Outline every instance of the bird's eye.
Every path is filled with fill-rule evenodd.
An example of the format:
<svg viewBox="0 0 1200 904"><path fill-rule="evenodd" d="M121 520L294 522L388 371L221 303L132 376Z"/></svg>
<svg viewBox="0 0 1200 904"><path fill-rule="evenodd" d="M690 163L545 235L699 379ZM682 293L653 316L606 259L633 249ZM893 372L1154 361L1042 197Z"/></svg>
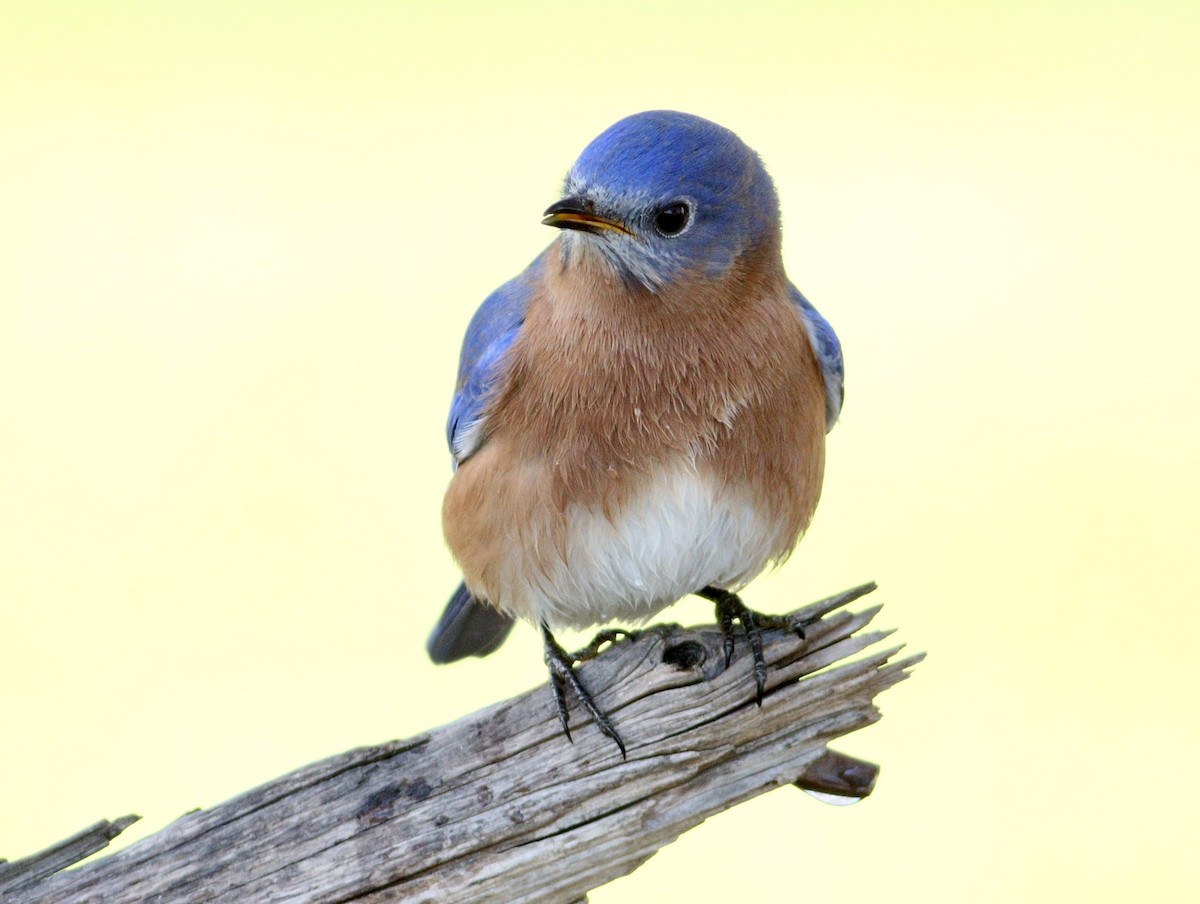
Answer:
<svg viewBox="0 0 1200 904"><path fill-rule="evenodd" d="M654 226L659 233L668 237L677 235L683 231L689 223L690 209L686 203L676 202L660 208L655 214L654 221Z"/></svg>

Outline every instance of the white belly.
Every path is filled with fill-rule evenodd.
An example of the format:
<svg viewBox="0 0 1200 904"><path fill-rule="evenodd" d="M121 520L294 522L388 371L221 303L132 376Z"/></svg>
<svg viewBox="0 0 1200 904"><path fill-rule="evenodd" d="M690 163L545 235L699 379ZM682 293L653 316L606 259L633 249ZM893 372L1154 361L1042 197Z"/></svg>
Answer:
<svg viewBox="0 0 1200 904"><path fill-rule="evenodd" d="M786 529L752 505L749 493L721 486L716 479L681 464L654 477L612 520L603 513L574 508L566 511L565 536L548 525L524 532L501 571L505 576L502 604L516 614L547 624L551 628L583 628L610 621L641 622L685 595L710 585L736 590L760 573L771 561L788 552L795 538L784 536Z"/></svg>

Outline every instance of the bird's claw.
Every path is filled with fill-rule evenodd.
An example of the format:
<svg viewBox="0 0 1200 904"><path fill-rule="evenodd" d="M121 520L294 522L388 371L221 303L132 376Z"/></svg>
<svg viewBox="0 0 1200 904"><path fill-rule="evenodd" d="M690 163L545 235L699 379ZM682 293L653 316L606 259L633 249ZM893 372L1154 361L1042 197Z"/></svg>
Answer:
<svg viewBox="0 0 1200 904"><path fill-rule="evenodd" d="M769 629L784 629L794 632L801 641L806 636L802 626L794 623L785 616L769 615L755 612L745 605L737 594L716 587L706 587L698 594L715 603L717 619L722 634L726 669L731 663L735 645L733 622L740 622L750 644L753 658L753 671L756 688L755 703L761 707L765 691L767 668L763 651L762 632Z"/></svg>
<svg viewBox="0 0 1200 904"><path fill-rule="evenodd" d="M600 631L586 646L581 648L570 655L571 659L577 664L596 658L601 653L601 649L607 644L613 644L623 641L634 641L639 637L641 632L627 630L619 628L611 628Z"/></svg>
<svg viewBox="0 0 1200 904"><path fill-rule="evenodd" d="M565 687L569 684L580 702L592 717L603 734L609 737L617 744L623 759L627 758L625 745L608 717L598 707L576 673L575 664L585 658L591 658L598 654L594 651L590 657L568 654L554 638L544 623L541 627L544 645L545 660L551 674L551 684L555 698L559 719L567 739L573 743L569 727L569 718L565 697ZM607 638L599 643L593 642L596 647L614 638Z"/></svg>

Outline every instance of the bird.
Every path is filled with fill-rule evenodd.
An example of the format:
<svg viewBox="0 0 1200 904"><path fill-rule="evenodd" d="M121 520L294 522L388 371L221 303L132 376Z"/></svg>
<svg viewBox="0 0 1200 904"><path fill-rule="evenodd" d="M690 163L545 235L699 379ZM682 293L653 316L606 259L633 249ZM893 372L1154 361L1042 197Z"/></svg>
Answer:
<svg viewBox="0 0 1200 904"><path fill-rule="evenodd" d="M570 740L567 687L625 757L625 742L575 672L604 643L631 632L606 631L579 654L567 654L552 632L620 622L640 624L692 593L714 602L729 668L738 623L753 651L756 700L761 707L766 674L760 633L767 627L803 628L747 608L738 594L756 575L787 558L814 517L823 481L826 435L838 419L845 396L842 347L831 325L788 279L782 261L780 207L776 188L760 157L731 130L696 115L657 109L622 118L588 144L565 176L561 196L544 211L542 222L559 233L525 269L486 298L467 327L446 431L454 466L442 509L444 537L464 577L426 643L436 664L492 653L520 618L539 629L562 729Z"/></svg>

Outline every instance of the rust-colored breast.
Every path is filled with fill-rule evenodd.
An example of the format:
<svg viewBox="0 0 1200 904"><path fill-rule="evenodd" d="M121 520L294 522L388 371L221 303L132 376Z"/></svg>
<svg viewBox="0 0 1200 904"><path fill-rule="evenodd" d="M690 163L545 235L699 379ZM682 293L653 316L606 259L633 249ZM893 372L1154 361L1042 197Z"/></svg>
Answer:
<svg viewBox="0 0 1200 904"><path fill-rule="evenodd" d="M824 457L824 389L820 370L799 315L787 298L787 284L777 260L744 259L721 284L688 279L657 295L605 281L605 271L574 262L568 271L552 252L544 285L531 300L522 332L511 350L507 374L489 409L483 447L459 467L443 507L446 536L473 592L520 613L527 606L513 596L554 594L554 587L537 588L570 541L570 512L585 509L619 519L625 506L658 473L684 465L747 497L777 528L771 558L785 557L811 519L820 494Z"/></svg>

